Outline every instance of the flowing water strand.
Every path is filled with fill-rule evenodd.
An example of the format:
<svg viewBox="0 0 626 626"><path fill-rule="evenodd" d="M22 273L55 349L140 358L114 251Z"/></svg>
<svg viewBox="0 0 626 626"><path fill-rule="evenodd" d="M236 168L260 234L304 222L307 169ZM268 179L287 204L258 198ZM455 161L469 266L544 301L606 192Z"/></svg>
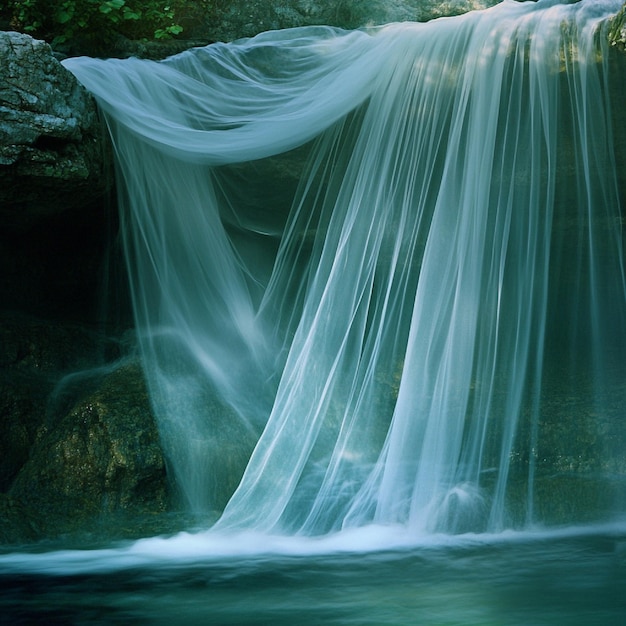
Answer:
<svg viewBox="0 0 626 626"><path fill-rule="evenodd" d="M107 120L115 146L127 256L144 367L170 468L188 504L198 512L225 508L217 528L313 534L369 524L400 524L417 533L483 531L550 521L544 484L577 442L557 440L565 398L575 398L576 412L600 415L600 421L582 420L590 439L618 419L614 408L623 390L626 299L621 218L612 135L606 37L600 32L620 2L562 4L541 0L536 3L504 2L491 9L422 24L408 22L355 33L320 27L265 33L253 39L192 50L164 61L69 59L65 64L95 94ZM588 460L590 473L619 467L619 461ZM562 495L575 517L578 494ZM582 418L567 416L578 428Z"/></svg>

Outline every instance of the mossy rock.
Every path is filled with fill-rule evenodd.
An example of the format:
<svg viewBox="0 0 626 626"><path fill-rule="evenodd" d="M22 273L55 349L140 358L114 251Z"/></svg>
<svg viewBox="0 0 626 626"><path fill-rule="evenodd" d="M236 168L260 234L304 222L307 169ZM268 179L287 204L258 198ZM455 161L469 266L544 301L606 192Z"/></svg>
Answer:
<svg viewBox="0 0 626 626"><path fill-rule="evenodd" d="M84 326L65 322L54 322L28 316L3 313L0 317L0 428L3 434L0 440L0 492L6 492L22 467L28 459L32 445L45 431L47 415L51 407L50 399L55 393L58 402L60 394L53 392L66 373L91 367L105 356L120 354L117 343ZM86 391L84 376L79 386L82 394Z"/></svg>
<svg viewBox="0 0 626 626"><path fill-rule="evenodd" d="M17 500L5 494L0 494L0 544L25 544L42 538L42 529L38 520L38 516L30 509Z"/></svg>
<svg viewBox="0 0 626 626"><path fill-rule="evenodd" d="M626 50L626 2L621 10L611 21L609 33L609 40L611 44L622 50Z"/></svg>
<svg viewBox="0 0 626 626"><path fill-rule="evenodd" d="M48 424L47 431L36 443L27 462L13 484L10 495L27 507L38 512L44 532L51 536L84 528L89 521L104 515L120 512L156 513L165 511L169 505L169 493L164 460L161 451L157 429L153 419L141 370L137 363L122 365L106 377L96 391L89 393L56 423Z"/></svg>

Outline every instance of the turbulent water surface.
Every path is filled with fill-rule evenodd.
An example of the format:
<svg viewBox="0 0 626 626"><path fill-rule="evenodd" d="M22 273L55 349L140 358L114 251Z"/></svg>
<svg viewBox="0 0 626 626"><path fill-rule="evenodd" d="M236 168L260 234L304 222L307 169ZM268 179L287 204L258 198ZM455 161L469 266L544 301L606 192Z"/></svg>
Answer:
<svg viewBox="0 0 626 626"><path fill-rule="evenodd" d="M298 540L242 534L233 541L212 534L182 535L168 539L149 539L130 546L98 550L53 552L47 554L0 557L0 610L3 623L106 624L354 624L367 625L428 624L433 626L455 624L540 626L548 624L599 626L625 624L626 606L626 525L571 529L567 531L482 536L408 538L396 529L377 528L323 540Z"/></svg>

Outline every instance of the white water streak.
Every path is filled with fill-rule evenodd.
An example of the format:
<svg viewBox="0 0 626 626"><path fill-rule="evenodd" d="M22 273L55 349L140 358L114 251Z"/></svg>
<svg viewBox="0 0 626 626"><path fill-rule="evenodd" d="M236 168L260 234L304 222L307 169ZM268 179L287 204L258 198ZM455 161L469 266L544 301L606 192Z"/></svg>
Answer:
<svg viewBox="0 0 626 626"><path fill-rule="evenodd" d="M245 473L217 528L313 534L372 523L401 524L417 532L498 530L521 519L509 514L513 454L529 456L514 472L530 474L521 518L533 516L536 441L548 371L585 372L599 398L610 387L607 372L624 369L618 356L626 342L624 270L607 87L605 37L594 35L621 3L583 1L570 6L544 0L536 3L507 1L489 10L423 24L394 24L367 32L346 32L319 27L267 33L250 40L192 50L163 62L70 59L65 64L96 95L111 130L118 159L125 237L137 321L153 401L176 481L195 509L220 508L231 493L223 485ZM288 162L259 160L302 147ZM295 164L305 150L309 155L301 174Z"/></svg>

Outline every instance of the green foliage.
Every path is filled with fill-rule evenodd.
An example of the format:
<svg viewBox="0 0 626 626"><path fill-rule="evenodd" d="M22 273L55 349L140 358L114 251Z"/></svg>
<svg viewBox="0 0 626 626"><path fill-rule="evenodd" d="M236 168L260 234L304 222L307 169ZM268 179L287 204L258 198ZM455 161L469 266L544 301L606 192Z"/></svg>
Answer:
<svg viewBox="0 0 626 626"><path fill-rule="evenodd" d="M15 27L34 36L49 41L54 48L81 48L91 52L106 48L119 36L135 40L169 39L179 35L184 31L185 20L197 18L210 10L211 0L200 0L192 3L188 0L9 0Z"/></svg>

